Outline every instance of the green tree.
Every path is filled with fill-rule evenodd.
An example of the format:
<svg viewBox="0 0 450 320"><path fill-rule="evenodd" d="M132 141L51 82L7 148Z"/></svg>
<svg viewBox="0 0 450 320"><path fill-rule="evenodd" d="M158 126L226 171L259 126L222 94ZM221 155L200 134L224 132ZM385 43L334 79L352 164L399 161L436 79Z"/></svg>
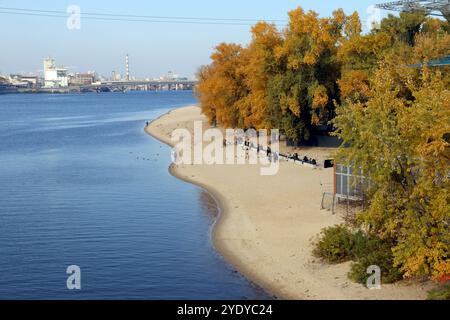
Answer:
<svg viewBox="0 0 450 320"><path fill-rule="evenodd" d="M426 13L422 11L415 11L411 12L401 12L399 17L390 14L388 17L382 20L379 32L383 32L392 36L393 41L402 41L406 43L411 46L415 45L414 44L415 36L419 33L423 25L426 20Z"/></svg>

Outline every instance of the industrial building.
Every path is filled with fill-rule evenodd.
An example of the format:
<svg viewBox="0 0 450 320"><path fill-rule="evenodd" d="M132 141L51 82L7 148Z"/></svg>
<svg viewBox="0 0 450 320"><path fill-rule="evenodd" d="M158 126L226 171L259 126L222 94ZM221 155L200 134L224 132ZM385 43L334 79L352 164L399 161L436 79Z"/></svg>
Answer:
<svg viewBox="0 0 450 320"><path fill-rule="evenodd" d="M73 85L90 85L94 83L95 81L95 74L91 73L77 73L72 77L70 79L70 84Z"/></svg>
<svg viewBox="0 0 450 320"><path fill-rule="evenodd" d="M68 87L69 84L67 72L67 69L60 67L56 67L54 59L50 58L44 59L44 88L51 88Z"/></svg>

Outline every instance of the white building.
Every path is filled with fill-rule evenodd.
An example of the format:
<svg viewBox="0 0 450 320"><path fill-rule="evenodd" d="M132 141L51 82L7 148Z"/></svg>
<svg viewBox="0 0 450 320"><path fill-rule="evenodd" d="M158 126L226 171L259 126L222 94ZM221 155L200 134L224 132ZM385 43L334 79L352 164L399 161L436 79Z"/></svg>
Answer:
<svg viewBox="0 0 450 320"><path fill-rule="evenodd" d="M50 88L63 87L67 87L69 83L67 73L67 69L63 68L59 68L55 66L54 59L50 58L44 59L44 71L45 87Z"/></svg>

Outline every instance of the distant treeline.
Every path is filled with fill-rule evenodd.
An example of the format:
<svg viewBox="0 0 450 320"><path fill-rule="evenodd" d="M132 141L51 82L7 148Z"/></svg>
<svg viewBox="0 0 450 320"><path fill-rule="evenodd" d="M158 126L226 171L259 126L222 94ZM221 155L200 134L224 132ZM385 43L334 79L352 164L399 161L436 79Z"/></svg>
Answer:
<svg viewBox="0 0 450 320"><path fill-rule="evenodd" d="M211 122L226 127L278 129L289 139L296 141L308 140L316 127L324 125L330 126L346 147L339 150L338 161L359 166L370 180L365 191L365 211L357 215L350 226L388 245L388 256L381 252L363 260L370 264L377 264L377 259L384 259L379 265L392 261L392 267L397 268L403 277L427 276L436 279L445 279L450 277L450 185L449 181L450 145L450 70L449 66L427 67L427 62L450 55L449 21L427 17L424 12L402 13L398 16L390 15L368 34L363 34L360 18L356 12L347 17L342 10L336 10L331 17L320 18L317 13L299 8L289 12L289 25L281 31L272 24L261 22L252 27L252 41L246 46L223 43L217 46L211 57L212 63L199 69L198 94L202 109ZM418 68L412 64L424 64Z"/></svg>

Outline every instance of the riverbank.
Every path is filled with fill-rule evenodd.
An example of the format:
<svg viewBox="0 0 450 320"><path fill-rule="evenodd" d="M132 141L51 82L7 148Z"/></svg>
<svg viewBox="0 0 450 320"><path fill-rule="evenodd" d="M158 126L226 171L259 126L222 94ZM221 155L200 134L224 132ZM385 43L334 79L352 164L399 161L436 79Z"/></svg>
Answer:
<svg viewBox="0 0 450 320"><path fill-rule="evenodd" d="M289 299L424 299L431 284L403 282L391 285L383 285L381 290L370 290L347 279L349 264L326 265L311 256L311 241L323 228L342 222L342 218L325 210L319 210L322 193L321 183L328 184L332 182L332 170L303 167L292 163L281 162L279 173L274 176L260 176L259 165L183 165L170 167L171 173L178 178L206 189L215 197L219 204L221 213L213 232L214 245L227 261L247 277L278 297ZM151 122L145 131L155 138L167 144L172 145L170 138L172 131L178 128L185 128L193 132L193 121L203 121L204 129L209 127L205 118L198 107L192 106L174 110ZM308 155L319 159L327 156L333 150L321 149L308 149Z"/></svg>

